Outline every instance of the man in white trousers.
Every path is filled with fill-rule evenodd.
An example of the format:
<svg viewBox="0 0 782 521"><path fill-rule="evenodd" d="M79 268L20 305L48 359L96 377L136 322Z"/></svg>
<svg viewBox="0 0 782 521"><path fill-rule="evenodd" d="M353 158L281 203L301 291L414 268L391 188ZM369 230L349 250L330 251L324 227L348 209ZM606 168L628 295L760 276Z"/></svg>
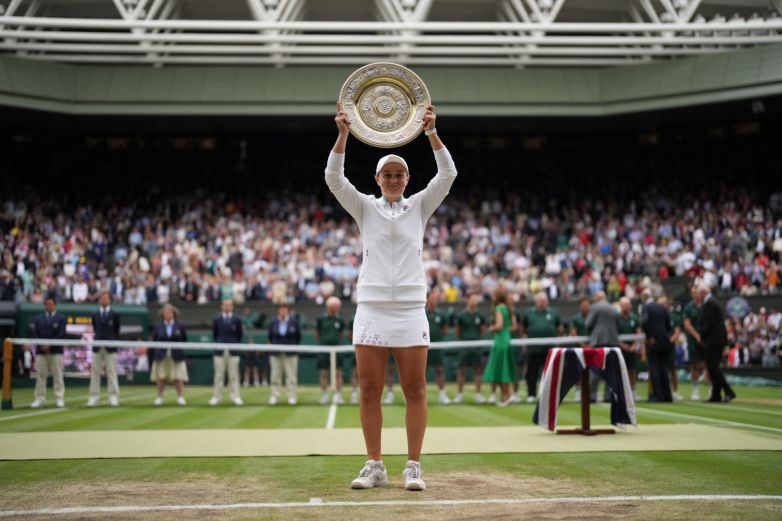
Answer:
<svg viewBox="0 0 782 521"><path fill-rule="evenodd" d="M214 380L213 395L208 404L214 406L221 402L222 398L226 371L228 376L230 391L230 399L235 405L240 406L244 404L240 394L240 376L239 372L240 358L240 351L227 350L215 350L213 354ZM232 299L224 299L222 303L221 313L213 320L213 341L219 343L241 343L243 336L243 325L241 319L234 315L234 304Z"/></svg>
<svg viewBox="0 0 782 521"><path fill-rule="evenodd" d="M51 370L56 406L60 408L65 407L64 396L65 389L63 373L64 363L62 346L56 346L38 345L36 351L36 380L34 401L30 404L31 408L41 407L45 404L48 374ZM42 339L65 339L66 327L66 318L57 312L55 299L51 296L47 296L44 302L45 313L37 317L31 325L31 337Z"/></svg>
<svg viewBox="0 0 782 521"><path fill-rule="evenodd" d="M279 402L282 379L284 373L289 405L296 405L297 399L298 354L290 352L270 352L270 370L271 390L270 405L275 405ZM277 317L270 323L268 333L270 344L281 344L290 345L301 344L301 332L298 320L295 316L291 316L288 304L279 304Z"/></svg>
<svg viewBox="0 0 782 521"><path fill-rule="evenodd" d="M120 315L111 309L111 297L109 291L102 291L99 298L100 307L97 313L92 315L92 325L94 333L94 343L93 348L90 384L87 406L92 408L98 404L100 397L100 383L102 371L105 367L109 404L114 407L119 406L119 391L117 365L117 348L101 346L99 340L118 340L120 333Z"/></svg>

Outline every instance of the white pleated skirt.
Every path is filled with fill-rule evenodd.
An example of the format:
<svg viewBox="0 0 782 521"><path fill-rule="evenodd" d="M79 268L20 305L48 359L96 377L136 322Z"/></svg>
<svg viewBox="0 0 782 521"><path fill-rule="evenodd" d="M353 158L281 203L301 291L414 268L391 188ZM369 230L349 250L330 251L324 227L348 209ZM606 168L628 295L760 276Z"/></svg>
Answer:
<svg viewBox="0 0 782 521"><path fill-rule="evenodd" d="M355 315L353 329L353 345L360 345L399 348L421 346L429 346L429 326L426 316L424 304L394 303L359 303Z"/></svg>

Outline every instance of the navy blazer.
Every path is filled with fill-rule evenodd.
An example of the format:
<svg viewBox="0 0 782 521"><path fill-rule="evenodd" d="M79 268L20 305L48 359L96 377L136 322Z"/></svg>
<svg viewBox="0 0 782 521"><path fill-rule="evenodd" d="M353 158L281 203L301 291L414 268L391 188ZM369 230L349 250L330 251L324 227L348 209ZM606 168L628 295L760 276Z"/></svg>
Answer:
<svg viewBox="0 0 782 521"><path fill-rule="evenodd" d="M301 331L297 317L289 315L288 320L288 326L285 335L280 335L279 328L280 322L279 317L275 317L271 322L268 329L268 338L270 344L276 344L293 345L300 344L301 340ZM269 355L275 355L286 352L270 352Z"/></svg>
<svg viewBox="0 0 782 521"><path fill-rule="evenodd" d="M152 340L160 342L187 342L187 335L185 327L179 321L175 320L172 325L172 335L168 337L165 322L162 321L155 325L153 332ZM172 358L176 361L183 361L185 357L183 349L171 348ZM154 360L164 360L167 349L155 347L154 350Z"/></svg>
<svg viewBox="0 0 782 521"><path fill-rule="evenodd" d="M31 334L32 338L47 339L62 339L66 337L66 319L63 315L56 313L50 318L45 313L35 318L31 325ZM63 354L63 346L50 346L50 354Z"/></svg>
<svg viewBox="0 0 782 521"><path fill-rule="evenodd" d="M673 348L670 338L672 332L669 314L666 308L656 302L652 302L644 305L642 315L642 328L647 340L647 350L651 351L664 352ZM655 340L651 343L649 340Z"/></svg>
<svg viewBox="0 0 782 521"><path fill-rule="evenodd" d="M113 310L109 310L106 317L103 317L100 310L92 315L92 324L95 335L93 340L118 340L120 332L120 315ZM112 353L118 352L116 347L106 347L107 352ZM93 345L93 352L99 351L100 345Z"/></svg>
<svg viewBox="0 0 782 521"><path fill-rule="evenodd" d="M713 351L721 354L727 343L727 334L724 316L720 303L712 296L703 304L701 317L698 329L704 351L708 352Z"/></svg>
<svg viewBox="0 0 782 521"><path fill-rule="evenodd" d="M213 338L214 342L223 343L241 343L243 336L243 325L241 320L234 313L227 322L224 318L221 312L213 321ZM214 355L219 356L223 356L223 350L214 350ZM230 356L239 356L240 351L230 351Z"/></svg>

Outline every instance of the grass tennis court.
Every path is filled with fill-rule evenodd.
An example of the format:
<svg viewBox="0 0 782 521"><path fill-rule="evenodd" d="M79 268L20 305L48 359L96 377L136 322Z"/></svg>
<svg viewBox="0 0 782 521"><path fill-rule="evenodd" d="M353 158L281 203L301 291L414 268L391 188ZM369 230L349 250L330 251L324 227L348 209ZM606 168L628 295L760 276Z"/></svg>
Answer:
<svg viewBox="0 0 782 521"><path fill-rule="evenodd" d="M441 454L425 446L423 462L429 490L419 494L403 491L400 486L404 455L386 456L392 486L368 491L350 491L348 484L365 460L361 455L293 457L216 457L73 459L0 462L3 479L0 508L6 517L88 519L182 519L186 518L273 519L355 518L382 514L383 518L402 516L408 519L533 518L562 519L608 519L705 518L707 511L713 519L773 519L782 515L779 487L782 473L782 392L778 388L738 387L739 399L726 405L685 402L673 404L638 404L639 432L604 437L601 442L610 445L643 433L645 426L681 427L682 445L693 446L686 432L745 433L767 443L764 450L698 450L537 452ZM358 406L338 406L331 431L326 430L331 407L318 405L319 391L315 388L302 388L299 406L267 406L268 389L243 389L246 406L206 406L211 388L190 386L186 392L189 406L152 406L152 388L123 387L122 408L85 408L86 388L72 388L66 393L67 409L28 409L32 390L22 389L14 393L15 410L0 413L0 439L8 433L83 433L85 444L106 430L131 436L137 430L180 439L201 432L207 437L212 430L304 429L314 438L332 433L355 433L359 427ZM489 450L493 447L492 427L525 427L531 425L533 406L527 404L503 408L472 404L468 393L464 405L436 406L436 389L430 388L430 426L433 432L442 428L480 429ZM404 427L404 408L399 397L395 406L384 406L385 427ZM578 405L569 397L561 410L560 425L575 425L579 420ZM608 424L608 406L593 405L593 424ZM559 438L540 429L555 444ZM680 392L688 397L690 389L683 385ZM70 511L43 511L58 508L74 508ZM753 496L735 500L736 495Z"/></svg>

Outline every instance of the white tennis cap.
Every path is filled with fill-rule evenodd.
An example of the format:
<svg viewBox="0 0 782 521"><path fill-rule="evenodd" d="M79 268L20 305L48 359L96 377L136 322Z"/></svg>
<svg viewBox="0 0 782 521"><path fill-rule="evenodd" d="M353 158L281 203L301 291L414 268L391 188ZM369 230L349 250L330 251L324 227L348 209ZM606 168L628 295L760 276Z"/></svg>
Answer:
<svg viewBox="0 0 782 521"><path fill-rule="evenodd" d="M376 169L376 174L378 174L386 164L391 163L400 163L409 174L409 169L407 164L405 160L401 157L397 155L391 154L383 157L379 160Z"/></svg>

